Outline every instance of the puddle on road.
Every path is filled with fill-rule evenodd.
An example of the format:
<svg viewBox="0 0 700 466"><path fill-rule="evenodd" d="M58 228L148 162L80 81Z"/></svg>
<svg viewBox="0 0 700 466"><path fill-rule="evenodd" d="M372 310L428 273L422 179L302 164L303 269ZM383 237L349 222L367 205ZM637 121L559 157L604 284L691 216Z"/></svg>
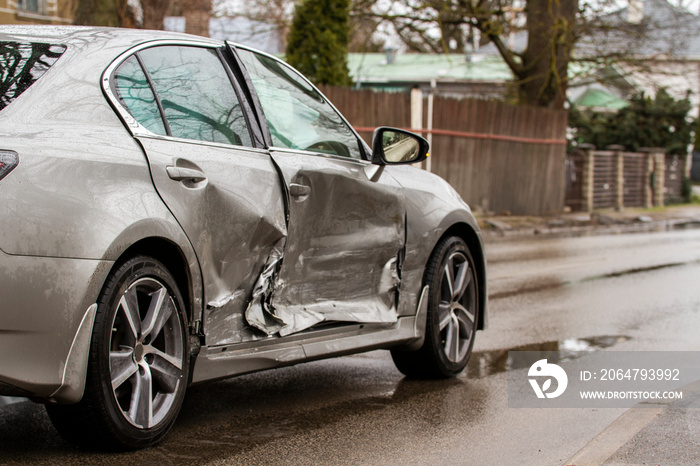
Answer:
<svg viewBox="0 0 700 466"><path fill-rule="evenodd" d="M558 352L552 355L551 362L560 362L575 359L593 352L608 348L631 339L627 336L601 336L592 338L574 339L569 339L524 345L506 349L481 352L473 352L468 365L467 378L481 378L513 369L527 368L516 366L508 355L508 351L523 351Z"/></svg>
<svg viewBox="0 0 700 466"><path fill-rule="evenodd" d="M347 442L361 440L365 434L374 441L377 434L366 434L367 426L392 426L391 431L385 435L388 441L399 434L395 431L405 425L408 433L440 430L452 432L471 420L478 420L486 412L489 395L487 388L474 386L462 377L436 380L425 380L391 377L395 381L385 388L356 397L352 393L352 385L347 386L343 383L335 385L336 395L319 403L306 400L307 396L315 400L324 399L329 385L322 381L324 375L320 372L315 382L309 383L303 398L300 393L279 391L277 398L287 399L283 408L273 408L263 400L255 409L239 398L232 384L228 405L223 404L218 413L229 411L226 416L213 420L193 409L192 400L185 400L184 415L159 450L175 464L210 463L225 463L233 458L256 458L261 464L282 462L289 463L288 455L294 458L290 463L304 463L316 455L321 447L307 444L304 438L319 439L323 442L340 442L341 447ZM196 389L194 396L204 398L212 394L205 389ZM238 411L242 403L245 407L244 412ZM301 442L289 439L296 436ZM314 374L313 369L305 374Z"/></svg>
<svg viewBox="0 0 700 466"><path fill-rule="evenodd" d="M691 220L687 221L683 221L676 223L672 225L672 229L677 230L683 230L696 229L700 228L700 220Z"/></svg>

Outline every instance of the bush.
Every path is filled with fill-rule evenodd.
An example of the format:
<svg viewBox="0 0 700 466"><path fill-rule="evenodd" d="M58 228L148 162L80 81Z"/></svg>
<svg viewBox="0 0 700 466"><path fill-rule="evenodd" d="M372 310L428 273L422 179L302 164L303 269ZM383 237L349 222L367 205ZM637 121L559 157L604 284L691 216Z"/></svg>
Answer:
<svg viewBox="0 0 700 466"><path fill-rule="evenodd" d="M691 106L689 98L677 100L670 96L664 88L658 91L654 99L641 93L635 95L630 99L629 106L621 109L614 113L593 112L571 108L569 126L572 130L573 136L572 145L587 143L594 144L598 149L603 149L610 145L617 144L624 146L627 150L636 151L644 147L663 147L668 154L685 155L691 142L692 132L695 123L687 116Z"/></svg>

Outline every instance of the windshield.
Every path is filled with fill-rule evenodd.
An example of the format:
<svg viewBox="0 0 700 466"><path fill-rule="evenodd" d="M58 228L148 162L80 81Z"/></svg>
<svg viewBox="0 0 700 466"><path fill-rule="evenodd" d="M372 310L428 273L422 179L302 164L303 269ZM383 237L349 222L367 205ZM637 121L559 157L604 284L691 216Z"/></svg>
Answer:
<svg viewBox="0 0 700 466"><path fill-rule="evenodd" d="M39 79L56 61L66 50L66 46L41 43L19 42L0 41L0 109L1 111Z"/></svg>

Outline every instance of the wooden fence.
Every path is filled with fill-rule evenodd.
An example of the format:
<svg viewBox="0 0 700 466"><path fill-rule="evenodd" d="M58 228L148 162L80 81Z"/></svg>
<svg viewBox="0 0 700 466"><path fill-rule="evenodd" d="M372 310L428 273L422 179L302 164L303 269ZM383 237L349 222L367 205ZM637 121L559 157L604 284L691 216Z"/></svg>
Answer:
<svg viewBox="0 0 700 466"><path fill-rule="evenodd" d="M342 87L320 86L320 89L354 127L363 128L382 126L392 126L402 128L411 128L411 102L410 93L375 92L371 90L358 90ZM371 146L371 133L366 131L359 132Z"/></svg>
<svg viewBox="0 0 700 466"><path fill-rule="evenodd" d="M514 214L538 214L561 211L564 205L567 112L520 106L485 100L459 100L435 96L433 103L432 130L413 129L426 135L432 134L431 155L431 171L447 180L473 208L496 213L508 211ZM330 87L322 87L322 91L367 141L371 138L371 131L378 126L392 126L411 129L411 97L409 93L390 93ZM429 128L428 99L424 97L422 128Z"/></svg>

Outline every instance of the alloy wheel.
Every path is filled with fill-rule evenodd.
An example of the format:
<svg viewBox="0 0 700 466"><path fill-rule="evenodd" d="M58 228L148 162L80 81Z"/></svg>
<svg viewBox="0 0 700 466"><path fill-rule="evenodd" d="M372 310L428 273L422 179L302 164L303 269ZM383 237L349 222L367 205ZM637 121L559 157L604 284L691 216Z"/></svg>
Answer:
<svg viewBox="0 0 700 466"><path fill-rule="evenodd" d="M145 429L155 426L164 419L171 409L183 379L184 355L184 338L178 310L173 297L163 283L153 278L142 278L133 282L125 291L119 300L112 327L109 356L110 376L113 394L125 419L134 426Z"/></svg>
<svg viewBox="0 0 700 466"><path fill-rule="evenodd" d="M445 262L440 283L440 290L438 308L438 324L443 352L451 363L460 363L469 351L476 326L475 319L476 299L474 273L469 261L464 253L458 250L452 252Z"/></svg>

